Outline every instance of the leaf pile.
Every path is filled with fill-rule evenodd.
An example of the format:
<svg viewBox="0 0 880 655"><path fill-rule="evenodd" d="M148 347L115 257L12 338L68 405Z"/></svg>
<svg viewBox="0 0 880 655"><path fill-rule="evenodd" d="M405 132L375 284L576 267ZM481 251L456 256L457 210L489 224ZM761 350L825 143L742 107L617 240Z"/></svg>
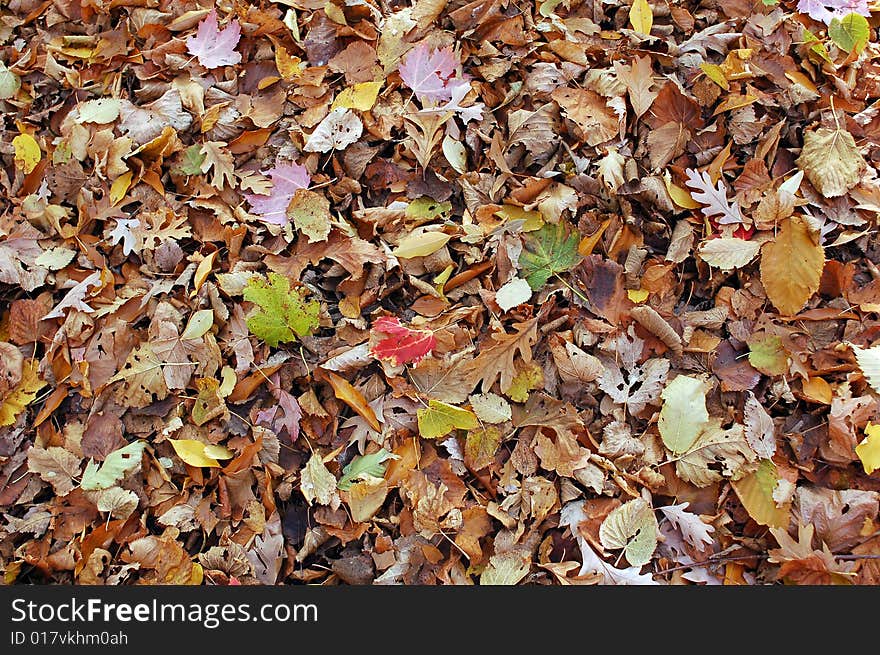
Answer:
<svg viewBox="0 0 880 655"><path fill-rule="evenodd" d="M0 376L0 568L9 584L876 584L880 579L880 319L880 177L880 65L876 7L860 1L575 2L571 0L237 3L12 0L0 10Z"/></svg>

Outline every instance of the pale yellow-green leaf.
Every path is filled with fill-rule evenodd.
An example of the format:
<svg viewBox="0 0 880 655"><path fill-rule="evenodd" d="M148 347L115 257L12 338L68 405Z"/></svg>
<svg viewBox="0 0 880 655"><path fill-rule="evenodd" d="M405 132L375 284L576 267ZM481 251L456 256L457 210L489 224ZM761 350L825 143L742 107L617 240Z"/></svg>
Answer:
<svg viewBox="0 0 880 655"><path fill-rule="evenodd" d="M0 61L0 100L5 100L14 97L18 91L21 85L19 76L7 68L6 64Z"/></svg>
<svg viewBox="0 0 880 655"><path fill-rule="evenodd" d="M614 509L605 519L599 529L599 538L603 547L613 551L623 549L627 560L631 566L641 566L649 562L657 546L659 531L657 520L652 509L644 499L636 498Z"/></svg>
<svg viewBox="0 0 880 655"><path fill-rule="evenodd" d="M531 563L516 551L509 551L498 555L493 555L490 559L489 564L480 576L480 586L514 586L528 574Z"/></svg>
<svg viewBox="0 0 880 655"><path fill-rule="evenodd" d="M521 278L516 277L503 285L497 290L495 299L500 308L505 312L527 301L531 298L533 292L527 281Z"/></svg>
<svg viewBox="0 0 880 655"><path fill-rule="evenodd" d="M853 345L851 347L855 355L857 363L863 375L875 392L880 393L880 345L876 345L869 348L863 348Z"/></svg>
<svg viewBox="0 0 880 655"><path fill-rule="evenodd" d="M775 240L765 243L762 250L760 268L761 280L769 299L780 313L787 315L797 314L818 289L825 261L824 248L818 242L817 237L812 234L807 223L802 217L796 216L782 220Z"/></svg>
<svg viewBox="0 0 880 655"><path fill-rule="evenodd" d="M826 198L841 196L858 183L862 172L866 169L867 165L858 148L852 135L843 129L832 129L823 127L804 134L804 141L801 153L795 163L802 169L813 186Z"/></svg>
<svg viewBox="0 0 880 655"><path fill-rule="evenodd" d="M704 381L689 376L679 375L665 387L661 395L664 402L659 416L658 427L664 444L675 454L686 452L695 441L709 421L706 400L707 387Z"/></svg>
<svg viewBox="0 0 880 655"><path fill-rule="evenodd" d="M88 463L81 479L80 487L85 491L93 491L110 488L128 474L140 466L143 452L146 447L146 441L136 441L110 453L100 465L93 461Z"/></svg>
<svg viewBox="0 0 880 655"><path fill-rule="evenodd" d="M758 458L745 439L744 428L741 424L735 424L728 429L722 429L720 419L712 418L702 432L697 440L676 462L676 473L683 480L699 487L704 487L724 479L737 480L751 472L751 464Z"/></svg>
<svg viewBox="0 0 880 655"><path fill-rule="evenodd" d="M401 239L396 248L392 250L392 254L397 257L406 259L411 258L428 256L441 249L450 240L451 236L442 232L436 231L424 231L411 234Z"/></svg>
<svg viewBox="0 0 880 655"><path fill-rule="evenodd" d="M338 499L336 478L326 467L320 455L315 451L302 471L300 489L310 506L315 500L321 505L335 504Z"/></svg>
<svg viewBox="0 0 880 655"><path fill-rule="evenodd" d="M369 111L374 105L377 99L382 85L382 81L372 81L359 83L345 89L338 94L331 106L331 111L338 108L347 109L353 109L361 111Z"/></svg>
<svg viewBox="0 0 880 655"><path fill-rule="evenodd" d="M645 35L649 35L653 24L653 12L647 0L634 0L629 13L630 22L634 30L639 33Z"/></svg>
<svg viewBox="0 0 880 655"><path fill-rule="evenodd" d="M208 445L198 440L186 439L168 439L177 454L186 464L196 467L214 467L219 468L220 464L216 459L207 455L205 451Z"/></svg>
<svg viewBox="0 0 880 655"><path fill-rule="evenodd" d="M469 397L471 408L480 420L486 423L495 424L502 423L511 419L512 415L512 408L508 401L504 398L493 393L489 392L488 393L473 395Z"/></svg>
<svg viewBox="0 0 880 655"><path fill-rule="evenodd" d="M746 266L758 255L761 243L755 240L746 240L734 237L719 237L704 241L698 251L700 258L711 266L727 271Z"/></svg>
<svg viewBox="0 0 880 655"><path fill-rule="evenodd" d="M73 259L77 255L75 250L65 248L61 246L58 246L44 251L35 261L36 265L49 270L60 270L67 266Z"/></svg>
<svg viewBox="0 0 880 655"><path fill-rule="evenodd" d="M105 124L113 122L119 117L120 113L121 101L115 98L98 98L81 103L77 108L77 123L88 123Z"/></svg>
<svg viewBox="0 0 880 655"><path fill-rule="evenodd" d="M776 467L771 460L765 459L759 463L757 470L742 478L731 482L732 486L743 505L753 520L760 525L775 527L787 527L790 519L790 501L779 508L772 496L779 479Z"/></svg>
<svg viewBox="0 0 880 655"><path fill-rule="evenodd" d="M40 161L42 157L41 149L37 141L30 134L20 134L11 140L14 150L14 159L16 167L24 173L29 175Z"/></svg>
<svg viewBox="0 0 880 655"><path fill-rule="evenodd" d="M460 174L464 174L467 169L467 153L465 147L461 142L446 135L442 142L442 151L449 164Z"/></svg>
<svg viewBox="0 0 880 655"><path fill-rule="evenodd" d="M420 435L424 438L436 438L446 435L454 429L472 430L478 427L479 423L475 414L468 410L435 400L429 400L429 407L417 410L417 420Z"/></svg>
<svg viewBox="0 0 880 655"><path fill-rule="evenodd" d="M214 317L213 310L209 309L197 310L192 314L187 325L180 338L186 340L198 339L208 332L212 326L214 321Z"/></svg>
<svg viewBox="0 0 880 655"><path fill-rule="evenodd" d="M865 471L868 475L872 474L875 470L880 469L880 424L876 424L869 423L865 428L866 438L855 447L855 451L862 463Z"/></svg>

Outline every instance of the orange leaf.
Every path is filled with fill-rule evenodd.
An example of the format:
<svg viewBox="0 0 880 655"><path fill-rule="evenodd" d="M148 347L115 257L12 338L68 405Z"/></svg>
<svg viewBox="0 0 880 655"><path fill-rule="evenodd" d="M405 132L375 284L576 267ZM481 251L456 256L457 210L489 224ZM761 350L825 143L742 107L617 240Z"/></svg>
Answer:
<svg viewBox="0 0 880 655"><path fill-rule="evenodd" d="M367 403L362 394L347 381L331 371L326 371L327 376L337 398L341 400L345 403L367 421L371 428L377 432L381 432L381 427L374 411Z"/></svg>

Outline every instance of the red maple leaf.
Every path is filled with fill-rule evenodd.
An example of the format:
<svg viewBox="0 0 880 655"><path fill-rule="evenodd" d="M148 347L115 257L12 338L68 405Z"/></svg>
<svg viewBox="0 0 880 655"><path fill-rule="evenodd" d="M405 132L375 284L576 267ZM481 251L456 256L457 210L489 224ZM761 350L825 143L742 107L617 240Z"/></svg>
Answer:
<svg viewBox="0 0 880 655"><path fill-rule="evenodd" d="M397 317L381 317L374 323L371 333L371 343L370 354L380 360L389 362L396 366L404 363L417 363L431 352L436 347L436 340L432 331L407 328L401 324Z"/></svg>

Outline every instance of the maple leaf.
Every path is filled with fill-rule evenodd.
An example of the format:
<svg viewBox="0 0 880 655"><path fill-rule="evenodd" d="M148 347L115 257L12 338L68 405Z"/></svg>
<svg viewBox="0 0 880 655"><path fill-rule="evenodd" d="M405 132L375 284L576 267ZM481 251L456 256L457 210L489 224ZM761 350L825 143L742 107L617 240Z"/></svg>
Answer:
<svg viewBox="0 0 880 655"><path fill-rule="evenodd" d="M243 293L244 299L256 304L259 308L251 313L247 319L247 325L251 332L271 346L277 347L280 342L292 341L308 334L318 325L318 315L320 311L320 304L317 300L305 301L306 292L301 288L291 290L289 279L276 273L269 273L268 278L253 277L249 279Z"/></svg>
<svg viewBox="0 0 880 655"><path fill-rule="evenodd" d="M797 10L802 13L805 13L815 20L829 25L834 18L842 18L851 13L855 13L869 18L870 14L867 0L799 0Z"/></svg>
<svg viewBox="0 0 880 655"><path fill-rule="evenodd" d="M700 172L694 169L686 169L687 178L686 185L696 191L691 193L692 198L706 206L700 208L706 218L721 217L716 220L719 225L735 225L743 223L745 219L742 215L737 200L730 205L727 200L727 192L722 180L718 180L717 187L713 187L710 176L707 172Z"/></svg>
<svg viewBox="0 0 880 655"><path fill-rule="evenodd" d="M297 190L307 188L310 182L310 177L305 167L295 163L293 164L278 164L274 167L263 172L271 179L271 190L268 195L262 194L245 194L246 200L250 203L253 213L263 221L271 224L284 225L288 222L287 209Z"/></svg>
<svg viewBox="0 0 880 655"><path fill-rule="evenodd" d="M547 282L551 275L566 271L573 267L581 258L577 250L579 240L576 233L569 233L564 223L546 224L539 230L526 238L523 251L519 259L520 267L524 278L533 290L538 290Z"/></svg>
<svg viewBox="0 0 880 655"><path fill-rule="evenodd" d="M376 320L371 331L371 336L375 342L370 349L370 354L380 360L388 361L395 366L405 363L418 363L436 347L436 339L432 330L421 330L408 328L402 325L397 317L391 317L383 316Z"/></svg>
<svg viewBox="0 0 880 655"><path fill-rule="evenodd" d="M240 39L241 28L237 20L232 20L225 29L219 30L216 10L212 10L198 25L197 35L187 38L186 43L189 54L196 56L200 64L205 67L211 69L222 66L238 64L241 60L241 54L234 50Z"/></svg>
<svg viewBox="0 0 880 655"><path fill-rule="evenodd" d="M447 82L453 77L457 63L450 46L441 50L432 50L426 43L421 43L409 52L398 70L401 79L416 95L420 102L430 102L435 104L440 101L451 100L452 94Z"/></svg>
<svg viewBox="0 0 880 655"><path fill-rule="evenodd" d="M0 282L21 286L26 291L32 291L43 284L48 273L46 269L37 265L36 260L44 253L37 240L45 236L28 223L25 222L16 226L0 244Z"/></svg>

